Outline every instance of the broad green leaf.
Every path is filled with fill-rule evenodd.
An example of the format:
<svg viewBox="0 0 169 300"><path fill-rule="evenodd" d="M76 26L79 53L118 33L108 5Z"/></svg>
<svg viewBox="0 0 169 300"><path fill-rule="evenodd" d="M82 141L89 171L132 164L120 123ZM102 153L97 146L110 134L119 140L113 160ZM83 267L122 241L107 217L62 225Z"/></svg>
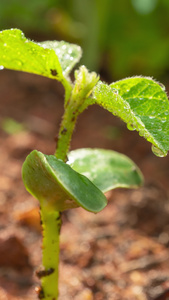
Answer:
<svg viewBox="0 0 169 300"><path fill-rule="evenodd" d="M68 87L69 83L66 78L68 74L79 60L81 56L81 49L79 46L61 41L62 42L54 41L49 41L40 43L36 43L27 39L21 31L17 29L11 29L9 30L5 30L0 32L0 69L5 68L32 73L61 81L65 87Z"/></svg>
<svg viewBox="0 0 169 300"><path fill-rule="evenodd" d="M140 171L133 161L124 155L111 150L97 149L91 149L87 148L85 149L81 149L75 150L70 152L68 156L68 164L76 171L84 175L92 182L103 192L105 192L118 187L129 188L133 188L139 186L143 183L143 177Z"/></svg>
<svg viewBox="0 0 169 300"><path fill-rule="evenodd" d="M86 177L80 174L75 171L68 165L62 161L57 159L54 155L45 155L38 151L34 149L27 157L23 165L22 174L24 183L26 188L33 196L39 200L41 205L45 206L47 208L51 207L52 208L59 211L80 206L89 211L94 212L98 212L104 208L107 204L107 200L103 193Z"/></svg>
<svg viewBox="0 0 169 300"><path fill-rule="evenodd" d="M109 85L99 82L95 89L94 94L95 102L103 107L126 122L129 130L135 130L139 131L139 134L153 144L152 151L158 156L166 156L169 149L169 102L164 87L150 78L134 77L115 82Z"/></svg>

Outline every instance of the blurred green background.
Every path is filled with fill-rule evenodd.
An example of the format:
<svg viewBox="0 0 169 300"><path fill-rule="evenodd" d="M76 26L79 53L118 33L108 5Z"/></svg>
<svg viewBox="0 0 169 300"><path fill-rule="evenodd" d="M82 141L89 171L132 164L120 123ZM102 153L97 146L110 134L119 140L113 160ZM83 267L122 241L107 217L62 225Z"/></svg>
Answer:
<svg viewBox="0 0 169 300"><path fill-rule="evenodd" d="M83 49L83 58L81 62L85 64L90 70L94 70L101 73L102 77L109 81L117 80L126 77L136 75L151 76L164 82L168 82L169 72L169 0L83 0L14 0L0 1L0 30L11 28L18 28L24 31L26 36L39 41L49 39L63 39L67 41L80 44Z"/></svg>

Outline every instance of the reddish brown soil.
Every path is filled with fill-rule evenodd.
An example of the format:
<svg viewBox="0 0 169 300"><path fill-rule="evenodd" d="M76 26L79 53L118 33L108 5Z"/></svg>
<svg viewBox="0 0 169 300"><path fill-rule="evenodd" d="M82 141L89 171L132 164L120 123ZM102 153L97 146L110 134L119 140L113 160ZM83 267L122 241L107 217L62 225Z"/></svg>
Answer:
<svg viewBox="0 0 169 300"><path fill-rule="evenodd" d="M98 147L116 150L127 155L137 163L145 176L145 186L137 190L115 190L107 194L110 204L100 213L95 215L80 209L69 210L62 214L63 224L61 233L60 274L60 300L169 300L169 199L168 195L169 163L169 157L163 158L157 158L152 154L150 144L144 140L135 132L129 132L123 123L101 108L93 106L81 115L73 139L71 148ZM26 131L13 135L7 134L1 127L0 166L0 288L0 300L29 300L37 299L34 289L39 284L35 274L41 260L41 238L38 209L38 203L26 192L21 179L21 166L26 156L31 150L36 149L51 155L55 149L55 143L54 138L58 130L60 121L63 111L63 88L54 81L32 75L8 71L0 71L0 120L2 125L4 118L10 117L25 125Z"/></svg>

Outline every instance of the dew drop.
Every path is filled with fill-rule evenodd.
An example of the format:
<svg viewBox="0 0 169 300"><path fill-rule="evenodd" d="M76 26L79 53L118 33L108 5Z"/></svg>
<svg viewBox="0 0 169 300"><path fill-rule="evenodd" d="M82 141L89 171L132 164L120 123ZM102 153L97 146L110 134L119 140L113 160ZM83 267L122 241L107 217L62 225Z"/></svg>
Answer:
<svg viewBox="0 0 169 300"><path fill-rule="evenodd" d="M68 53L71 55L73 51L72 51L71 47L69 50L68 48Z"/></svg>
<svg viewBox="0 0 169 300"><path fill-rule="evenodd" d="M65 44L64 45L63 44L61 48L63 49L61 50L66 50L66 48L67 48Z"/></svg>
<svg viewBox="0 0 169 300"><path fill-rule="evenodd" d="M152 151L155 155L159 157L163 157L166 156L161 150L153 145L152 146Z"/></svg>
<svg viewBox="0 0 169 300"><path fill-rule="evenodd" d="M17 62L16 60L16 64L19 68L20 67L22 66L22 62L18 60Z"/></svg>
<svg viewBox="0 0 169 300"><path fill-rule="evenodd" d="M61 50L59 48L55 50L58 56L61 52Z"/></svg>
<svg viewBox="0 0 169 300"><path fill-rule="evenodd" d="M134 131L135 129L134 125L130 124L127 124L127 128L131 131Z"/></svg>
<svg viewBox="0 0 169 300"><path fill-rule="evenodd" d="M112 92L117 95L118 95L118 90L114 88L111 88Z"/></svg>
<svg viewBox="0 0 169 300"><path fill-rule="evenodd" d="M68 60L70 59L70 55L69 54L65 54L65 59Z"/></svg>

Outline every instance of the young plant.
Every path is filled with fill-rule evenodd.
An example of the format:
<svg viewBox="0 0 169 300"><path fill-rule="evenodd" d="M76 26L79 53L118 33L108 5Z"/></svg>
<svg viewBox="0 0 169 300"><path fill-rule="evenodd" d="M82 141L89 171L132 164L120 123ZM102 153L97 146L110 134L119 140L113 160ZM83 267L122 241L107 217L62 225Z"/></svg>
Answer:
<svg viewBox="0 0 169 300"><path fill-rule="evenodd" d="M41 287L38 291L38 299L53 300L58 300L58 275L59 253L59 236L61 225L61 211L81 206L88 211L96 213L102 210L107 204L107 200L104 194L105 192L118 187L133 188L142 184L143 178L139 169L130 159L123 155L113 151L101 149L80 149L69 152L72 135L78 117L89 105L97 104L106 109L114 115L119 117L126 123L129 130L136 130L151 143L153 152L158 156L166 156L169 148L169 105L164 86L147 77L136 77L120 80L109 85L101 81L95 72L90 72L82 65L74 73L75 81L71 82L69 75L74 66L79 60L81 56L81 50L79 46L58 41L37 43L28 40L20 30L13 29L0 32L0 69L6 68L28 72L44 76L60 81L65 89L64 112L59 131L55 155L47 155L35 150L28 155L23 165L22 174L25 187L33 196L39 200L43 232L43 249L42 268L37 274L41 281Z"/></svg>

